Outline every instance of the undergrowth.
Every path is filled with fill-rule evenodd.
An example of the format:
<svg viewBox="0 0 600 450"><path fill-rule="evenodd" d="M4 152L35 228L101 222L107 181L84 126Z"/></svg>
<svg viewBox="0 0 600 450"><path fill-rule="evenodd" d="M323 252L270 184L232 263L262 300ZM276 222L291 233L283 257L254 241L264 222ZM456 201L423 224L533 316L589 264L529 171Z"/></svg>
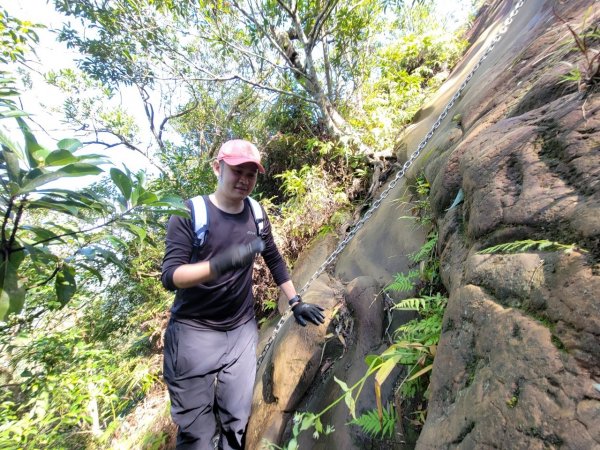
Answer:
<svg viewBox="0 0 600 450"><path fill-rule="evenodd" d="M161 357L161 335L168 305L171 301L170 295L158 287L158 281L146 275L149 253L159 249L145 249L144 256L132 261L132 273L119 275L120 280L105 291L111 301L93 291L81 291L66 308L45 314L31 327L21 327L16 340L3 335L0 341L3 355L9 362L4 372L6 376L4 389L0 393L0 448L109 448L111 441L123 418L137 407L140 403L156 386L160 379Z"/></svg>
<svg viewBox="0 0 600 450"><path fill-rule="evenodd" d="M569 73L563 76L562 82L573 82L577 84L578 90L586 95L591 91L595 89L600 81L600 50L594 48L600 39L600 31L597 23L590 25L586 24L586 20L592 13L592 7L590 7L586 13L579 32L554 10L555 16L566 26L572 37L575 43L575 48L581 57L581 61L571 69Z"/></svg>

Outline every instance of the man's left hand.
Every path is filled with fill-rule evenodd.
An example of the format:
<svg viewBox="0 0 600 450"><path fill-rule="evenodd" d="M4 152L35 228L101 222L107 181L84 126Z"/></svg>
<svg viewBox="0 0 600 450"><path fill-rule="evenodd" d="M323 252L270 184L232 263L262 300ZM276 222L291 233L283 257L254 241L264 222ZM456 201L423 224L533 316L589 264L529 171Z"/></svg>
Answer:
<svg viewBox="0 0 600 450"><path fill-rule="evenodd" d="M324 324L324 316L322 312L324 308L309 303L299 302L292 309L295 318L298 323L302 326L306 326L307 320L311 322L316 325Z"/></svg>

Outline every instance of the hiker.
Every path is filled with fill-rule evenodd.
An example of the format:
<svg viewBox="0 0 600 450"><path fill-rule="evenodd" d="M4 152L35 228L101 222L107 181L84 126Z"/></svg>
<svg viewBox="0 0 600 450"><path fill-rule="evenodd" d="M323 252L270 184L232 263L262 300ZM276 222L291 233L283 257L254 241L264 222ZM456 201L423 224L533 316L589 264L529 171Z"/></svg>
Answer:
<svg viewBox="0 0 600 450"><path fill-rule="evenodd" d="M284 261L273 239L270 223L260 204L248 197L256 185L258 172L265 173L255 144L242 140L231 140L222 145L212 167L218 181L217 189L212 194L195 198L188 202L192 215L191 220L173 215L169 220L161 278L165 289L177 290L164 340L164 377L170 394L172 419L178 426L177 449L213 449L218 417L221 433L218 437L218 449L243 449L247 424L249 417L256 371L257 324L255 319L252 286L253 261L256 255L262 255L275 281L288 300L296 320L302 327L308 322L318 325L324 322L323 307L303 302L295 289Z"/></svg>

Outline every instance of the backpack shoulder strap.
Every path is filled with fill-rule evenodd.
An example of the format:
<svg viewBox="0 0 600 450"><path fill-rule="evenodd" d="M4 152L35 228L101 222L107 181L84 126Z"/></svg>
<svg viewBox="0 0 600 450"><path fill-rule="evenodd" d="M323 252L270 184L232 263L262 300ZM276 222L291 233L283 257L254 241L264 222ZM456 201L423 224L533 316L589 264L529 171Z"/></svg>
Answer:
<svg viewBox="0 0 600 450"><path fill-rule="evenodd" d="M208 214L208 210L204 196L196 196L190 200L191 204L191 212L192 224L195 235L194 246L200 248L204 246L208 232L208 225L209 221Z"/></svg>
<svg viewBox="0 0 600 450"><path fill-rule="evenodd" d="M250 197L247 197L249 204L250 204L252 213L256 224L258 236L262 237L264 228L264 214L263 210L258 201Z"/></svg>

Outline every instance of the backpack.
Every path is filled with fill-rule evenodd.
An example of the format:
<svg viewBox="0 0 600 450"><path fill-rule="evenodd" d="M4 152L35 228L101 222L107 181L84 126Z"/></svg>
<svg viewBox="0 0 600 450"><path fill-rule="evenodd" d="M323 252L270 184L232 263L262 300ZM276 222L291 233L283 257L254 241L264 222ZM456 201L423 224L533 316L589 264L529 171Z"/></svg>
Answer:
<svg viewBox="0 0 600 450"><path fill-rule="evenodd" d="M190 263L194 263L198 261L199 253L205 244L209 229L209 225L208 208L206 204L207 200L205 196L196 196L190 200L191 204L191 211L192 225L195 235ZM255 222L257 229L257 236L263 237L264 221L264 214L259 202L248 196L244 202L249 203Z"/></svg>

